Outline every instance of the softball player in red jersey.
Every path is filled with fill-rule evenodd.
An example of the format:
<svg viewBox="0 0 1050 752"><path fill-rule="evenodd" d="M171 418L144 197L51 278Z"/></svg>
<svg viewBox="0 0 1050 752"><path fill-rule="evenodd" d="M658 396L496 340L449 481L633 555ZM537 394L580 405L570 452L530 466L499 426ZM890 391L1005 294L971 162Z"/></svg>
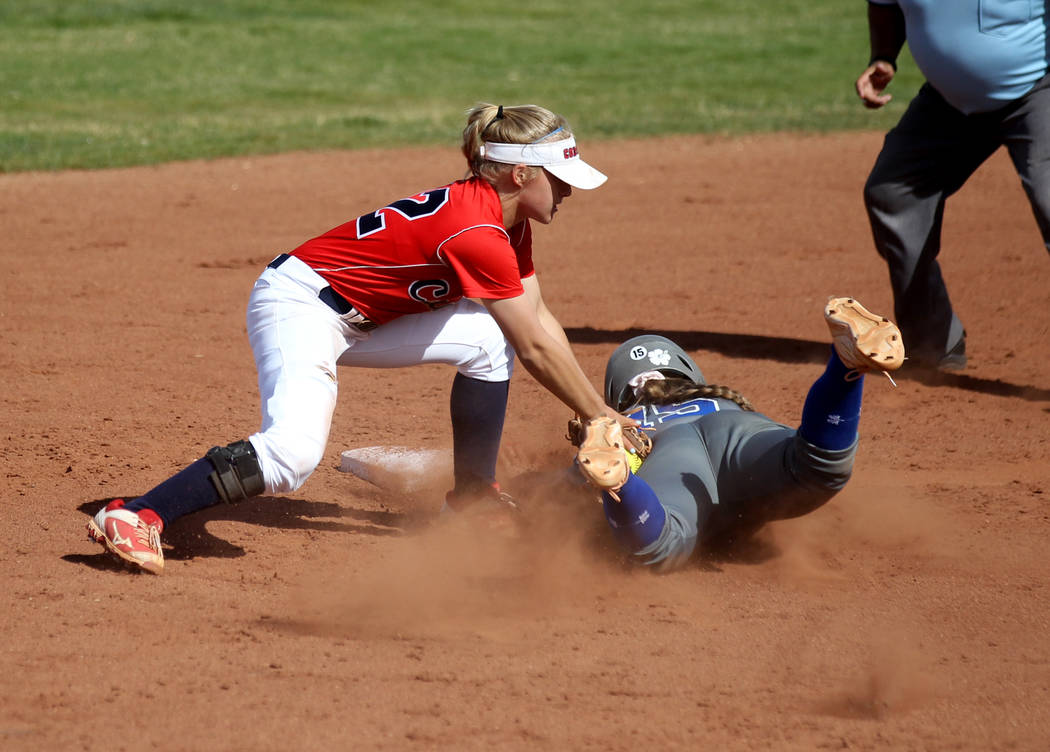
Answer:
<svg viewBox="0 0 1050 752"><path fill-rule="evenodd" d="M515 354L538 381L584 419L606 415L633 424L604 404L576 361L563 329L544 303L532 260L532 220L547 225L574 188L593 189L607 178L583 161L566 119L536 105L506 107L483 104L470 110L462 146L471 177L398 200L339 226L274 259L257 279L247 309L247 330L257 366L262 415L261 430L244 440L213 448L193 464L134 501L113 500L88 523L89 536L128 563L158 574L164 566L159 534L178 517L220 502L294 491L303 484L322 459L336 402L339 366L381 368L440 363L456 366L450 402L453 429L454 487L445 497L449 509L513 506L496 484L495 469Z"/></svg>

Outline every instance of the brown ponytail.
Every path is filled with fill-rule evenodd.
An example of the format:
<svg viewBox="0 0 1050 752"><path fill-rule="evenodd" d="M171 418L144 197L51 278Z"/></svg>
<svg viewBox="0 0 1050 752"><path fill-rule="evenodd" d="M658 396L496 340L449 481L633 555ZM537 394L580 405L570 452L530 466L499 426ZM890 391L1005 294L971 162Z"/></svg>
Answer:
<svg viewBox="0 0 1050 752"><path fill-rule="evenodd" d="M705 384L696 384L685 379L672 378L663 380L650 380L643 385L638 396L638 404L676 404L698 398L720 398L732 401L747 411L754 411L754 408L748 399L736 391L724 386Z"/></svg>

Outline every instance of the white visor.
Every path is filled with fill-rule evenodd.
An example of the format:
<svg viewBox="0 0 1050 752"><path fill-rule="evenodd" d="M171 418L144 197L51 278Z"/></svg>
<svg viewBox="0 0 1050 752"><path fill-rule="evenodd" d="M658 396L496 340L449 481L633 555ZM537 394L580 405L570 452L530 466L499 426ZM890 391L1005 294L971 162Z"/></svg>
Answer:
<svg viewBox="0 0 1050 752"><path fill-rule="evenodd" d="M574 138L570 138L546 143L526 144L515 144L484 142L481 148L481 156L491 161L508 164L522 164L542 167L561 180L573 187L583 189L597 188L607 180L607 176L592 167L581 159Z"/></svg>

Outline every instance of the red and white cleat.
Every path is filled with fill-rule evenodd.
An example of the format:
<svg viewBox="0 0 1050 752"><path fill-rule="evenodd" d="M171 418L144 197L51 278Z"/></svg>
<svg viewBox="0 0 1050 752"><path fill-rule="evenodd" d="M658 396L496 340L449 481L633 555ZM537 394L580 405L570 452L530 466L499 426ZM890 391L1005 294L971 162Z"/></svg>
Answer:
<svg viewBox="0 0 1050 752"><path fill-rule="evenodd" d="M125 562L155 574L162 574L164 565L160 536L164 524L157 515L148 509L139 513L123 509L125 501L120 498L112 501L95 515L87 524L87 531L90 539L103 545L109 551Z"/></svg>

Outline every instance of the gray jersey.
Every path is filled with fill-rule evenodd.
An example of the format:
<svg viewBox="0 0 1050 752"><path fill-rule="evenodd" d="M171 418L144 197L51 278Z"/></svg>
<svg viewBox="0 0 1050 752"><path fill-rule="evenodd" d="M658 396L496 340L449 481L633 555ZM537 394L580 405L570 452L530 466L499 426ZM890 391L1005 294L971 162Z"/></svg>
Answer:
<svg viewBox="0 0 1050 752"><path fill-rule="evenodd" d="M844 486L850 477L857 445L841 451L816 448L797 435L797 431L758 413L742 410L730 400L701 398L673 405L647 406L630 414L653 430L654 449L637 473L651 486L668 514L663 531L655 542L633 555L641 562L666 572L679 566L694 552L698 542L702 545L737 531L751 530L765 522L802 515L822 505Z"/></svg>

